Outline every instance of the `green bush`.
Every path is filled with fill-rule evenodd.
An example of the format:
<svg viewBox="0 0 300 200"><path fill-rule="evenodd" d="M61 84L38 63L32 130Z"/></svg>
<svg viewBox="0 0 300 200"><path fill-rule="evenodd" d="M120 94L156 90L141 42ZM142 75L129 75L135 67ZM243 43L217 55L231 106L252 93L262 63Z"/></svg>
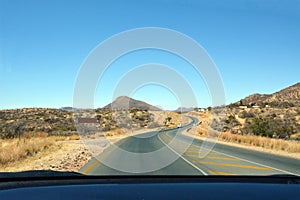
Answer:
<svg viewBox="0 0 300 200"><path fill-rule="evenodd" d="M295 133L295 128L291 121L289 120L277 118L273 119L274 118L260 117L262 116L254 118L250 123L248 127L247 125L244 129L248 129L243 132L247 132L256 135L273 138L289 138L291 134Z"/></svg>

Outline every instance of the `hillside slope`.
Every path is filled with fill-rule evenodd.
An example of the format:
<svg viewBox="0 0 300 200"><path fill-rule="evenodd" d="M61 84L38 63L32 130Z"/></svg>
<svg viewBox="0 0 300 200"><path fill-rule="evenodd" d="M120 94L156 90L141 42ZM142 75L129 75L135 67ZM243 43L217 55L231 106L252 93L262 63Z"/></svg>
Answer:
<svg viewBox="0 0 300 200"><path fill-rule="evenodd" d="M133 109L148 110L154 111L158 111L162 110L145 102L133 99L126 96L121 96L119 97L111 103L102 108L105 109Z"/></svg>
<svg viewBox="0 0 300 200"><path fill-rule="evenodd" d="M278 106L285 104L285 103L292 104L295 106L300 106L300 82L296 84L281 90L275 93L271 94L253 94L241 100L244 105L257 104L268 103L272 103L275 105L280 105Z"/></svg>

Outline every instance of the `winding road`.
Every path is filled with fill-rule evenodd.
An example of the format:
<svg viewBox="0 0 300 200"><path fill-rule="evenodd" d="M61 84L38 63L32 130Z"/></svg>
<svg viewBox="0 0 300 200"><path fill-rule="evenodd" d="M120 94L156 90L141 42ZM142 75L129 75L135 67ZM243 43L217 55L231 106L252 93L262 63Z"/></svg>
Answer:
<svg viewBox="0 0 300 200"><path fill-rule="evenodd" d="M192 127L199 122L197 119L192 117L192 123L177 129L171 129L163 131L151 132L144 133L122 139L107 148L100 154L88 162L79 172L90 175L177 175L281 175L283 174L300 175L300 160L260 152L217 143L210 152L202 146L209 146L210 143L181 134L181 132Z"/></svg>

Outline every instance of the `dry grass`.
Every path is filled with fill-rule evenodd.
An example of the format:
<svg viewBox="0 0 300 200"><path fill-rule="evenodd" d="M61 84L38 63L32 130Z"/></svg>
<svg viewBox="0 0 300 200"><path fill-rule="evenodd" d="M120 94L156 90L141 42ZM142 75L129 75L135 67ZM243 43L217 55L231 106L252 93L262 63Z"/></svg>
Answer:
<svg viewBox="0 0 300 200"><path fill-rule="evenodd" d="M249 146L261 147L264 148L274 150L285 151L291 153L299 153L300 151L300 142L296 141L291 141L279 139L268 138L259 136L249 135L240 135L228 133L221 133L220 137L219 138L221 141L237 143L238 144L243 144Z"/></svg>
<svg viewBox="0 0 300 200"><path fill-rule="evenodd" d="M265 149L288 152L289 153L300 153L300 142L291 140L276 139L258 136L250 135L243 135L233 134L226 132L222 132L219 137L219 141L227 142L230 143L234 143L247 146L261 147ZM207 129L198 127L197 130L197 135L203 137L207 136L208 132L212 137L217 137L218 133L215 131L209 130L211 131L207 131Z"/></svg>
<svg viewBox="0 0 300 200"><path fill-rule="evenodd" d="M222 132L219 137L219 141L223 141L223 142L239 144L245 146L256 147L260 147L264 149L279 151L280 151L288 153L300 153L300 143L299 141L291 140L287 140L271 138L264 137L252 135L244 135L234 134L227 132ZM191 113L195 116L199 117L200 120L201 118L202 123L201 125L197 127L196 135L200 136L201 137L206 137L207 135L208 134L213 135L214 130L213 132L212 130L208 131L211 118L209 117L211 117L210 113L196 114L198 113ZM297 136L295 133L295 137ZM219 134L214 134L217 135Z"/></svg>
<svg viewBox="0 0 300 200"><path fill-rule="evenodd" d="M15 139L1 140L0 157L0 164L3 165L20 160L21 159L31 156L37 153L46 149L54 143L56 141L52 138L22 138L19 140L20 139Z"/></svg>
<svg viewBox="0 0 300 200"><path fill-rule="evenodd" d="M102 137L110 138L111 137L119 137L126 136L126 132L125 130L127 129L122 130L124 129L114 129L114 130L99 132L96 133L91 135L88 135L87 138L94 139L98 139Z"/></svg>
<svg viewBox="0 0 300 200"><path fill-rule="evenodd" d="M72 135L70 136L69 136L65 139L68 140L80 140L80 136L78 135Z"/></svg>
<svg viewBox="0 0 300 200"><path fill-rule="evenodd" d="M64 136L49 136L48 138L48 134L43 132L38 132L36 133L25 133L22 135L24 136L19 139L18 138L12 139L0 139L0 165L5 165L9 163L15 162L34 155L49 148L50 146L55 145L57 141L70 140L78 140L81 138L77 135L73 135L68 137Z"/></svg>
<svg viewBox="0 0 300 200"><path fill-rule="evenodd" d="M124 135L125 134L125 130L121 129L114 129L114 130L102 132L101 135L103 134L105 137L120 136Z"/></svg>

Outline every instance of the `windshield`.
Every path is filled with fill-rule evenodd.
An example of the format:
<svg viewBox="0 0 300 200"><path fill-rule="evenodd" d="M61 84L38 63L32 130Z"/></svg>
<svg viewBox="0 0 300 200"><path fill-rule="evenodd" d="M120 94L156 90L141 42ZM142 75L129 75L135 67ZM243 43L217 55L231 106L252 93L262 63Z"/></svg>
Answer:
<svg viewBox="0 0 300 200"><path fill-rule="evenodd" d="M56 172L74 172L86 175L150 175L243 176L300 175L300 56L300 4L298 0L288 2L268 1L172 1L164 0L140 1L136 0L88 1L34 1L0 0L0 90L2 94L0 100L0 172L23 172L31 170L44 170Z"/></svg>

